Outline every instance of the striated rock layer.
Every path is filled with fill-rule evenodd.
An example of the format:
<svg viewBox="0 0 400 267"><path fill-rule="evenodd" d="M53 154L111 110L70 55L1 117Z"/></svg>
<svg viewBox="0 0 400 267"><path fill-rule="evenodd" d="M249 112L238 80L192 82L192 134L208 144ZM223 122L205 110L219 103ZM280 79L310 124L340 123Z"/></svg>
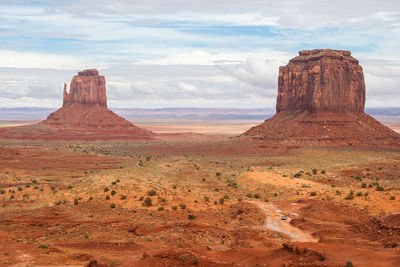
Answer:
<svg viewBox="0 0 400 267"><path fill-rule="evenodd" d="M278 143L296 144L339 145L400 145L400 135L364 113L365 97L365 85L362 67L358 64L358 60L352 57L349 51L325 49L299 51L299 56L290 60L287 65L279 68L278 91L276 110L276 115L261 124L250 129L242 135Z"/></svg>
<svg viewBox="0 0 400 267"><path fill-rule="evenodd" d="M140 128L116 114L107 108L107 103L105 81L104 76L99 76L98 71L94 69L81 71L72 79L69 94L64 84L64 91L63 106L59 109L48 116L47 119L37 124L23 126L4 128L0 129L0 138L13 139L46 140L99 140L140 139L152 139L153 134L149 131Z"/></svg>

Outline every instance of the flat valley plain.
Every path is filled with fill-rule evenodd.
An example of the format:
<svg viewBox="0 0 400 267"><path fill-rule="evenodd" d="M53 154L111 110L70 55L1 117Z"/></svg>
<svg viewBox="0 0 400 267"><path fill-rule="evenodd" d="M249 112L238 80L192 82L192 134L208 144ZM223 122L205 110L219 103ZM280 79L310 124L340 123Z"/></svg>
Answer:
<svg viewBox="0 0 400 267"><path fill-rule="evenodd" d="M153 141L119 142L0 142L0 264L15 266L86 266L91 260L91 266L347 266L400 266L400 151L394 148L340 147L311 147L281 146L227 136L245 131L252 122L165 122L165 126L153 121L134 121L139 126L145 126L157 132L197 132L214 135L200 135L192 140L158 139Z"/></svg>

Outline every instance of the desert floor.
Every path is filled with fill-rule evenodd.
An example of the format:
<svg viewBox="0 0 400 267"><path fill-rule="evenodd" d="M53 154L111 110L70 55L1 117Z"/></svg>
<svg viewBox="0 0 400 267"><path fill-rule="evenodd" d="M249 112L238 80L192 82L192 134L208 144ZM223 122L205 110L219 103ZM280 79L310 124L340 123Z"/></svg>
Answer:
<svg viewBox="0 0 400 267"><path fill-rule="evenodd" d="M182 141L161 139L148 142L0 142L0 265L23 266L84 266L94 259L105 266L344 266L351 263L355 266L400 266L400 151L392 148L319 147L307 148L276 146L249 140L219 136L217 137ZM224 126L228 132L236 129L233 122ZM167 124L169 128L180 129L181 125ZM211 132L218 130L210 126ZM280 220L283 214L287 220Z"/></svg>

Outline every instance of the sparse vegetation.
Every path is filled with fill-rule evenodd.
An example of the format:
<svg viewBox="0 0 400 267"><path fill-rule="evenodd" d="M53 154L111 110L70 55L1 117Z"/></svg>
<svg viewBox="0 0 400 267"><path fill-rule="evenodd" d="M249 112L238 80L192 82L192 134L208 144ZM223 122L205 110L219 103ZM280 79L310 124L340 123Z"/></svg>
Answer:
<svg viewBox="0 0 400 267"><path fill-rule="evenodd" d="M152 206L152 199L150 198L146 198L143 203L143 205L148 207Z"/></svg>

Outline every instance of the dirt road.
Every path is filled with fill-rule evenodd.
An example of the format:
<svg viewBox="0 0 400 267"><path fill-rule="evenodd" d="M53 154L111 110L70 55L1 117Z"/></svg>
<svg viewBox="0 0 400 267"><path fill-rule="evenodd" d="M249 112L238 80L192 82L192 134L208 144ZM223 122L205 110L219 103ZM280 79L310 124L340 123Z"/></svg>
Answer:
<svg viewBox="0 0 400 267"><path fill-rule="evenodd" d="M290 224L291 219L290 214L295 215L295 213L291 212L284 212L277 208L274 204L255 202L250 202L255 205L259 208L264 212L266 216L265 225L264 225L267 229L285 234L289 236L293 242L317 242L320 240L314 237L310 234L303 231L297 228ZM286 215L286 220L282 220L282 215Z"/></svg>

